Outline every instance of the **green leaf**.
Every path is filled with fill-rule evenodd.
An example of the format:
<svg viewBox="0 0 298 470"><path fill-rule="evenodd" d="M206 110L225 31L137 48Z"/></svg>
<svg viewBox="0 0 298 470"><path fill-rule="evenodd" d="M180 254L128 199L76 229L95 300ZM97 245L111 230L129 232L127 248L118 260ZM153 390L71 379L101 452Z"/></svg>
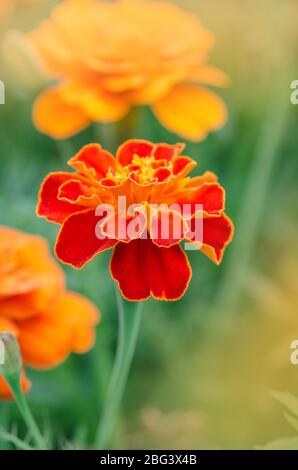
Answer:
<svg viewBox="0 0 298 470"><path fill-rule="evenodd" d="M298 432L298 419L294 417L290 414L285 412L284 415L285 418L292 427Z"/></svg>
<svg viewBox="0 0 298 470"><path fill-rule="evenodd" d="M0 429L0 438L4 441L14 444L18 449L25 450L35 450L35 448L34 448L29 445L24 441L18 437L14 434L13 433L9 433L2 429Z"/></svg>
<svg viewBox="0 0 298 470"><path fill-rule="evenodd" d="M275 391L271 392L272 396L280 403L286 407L289 412L293 413L298 419L298 398L291 394L287 392L284 392Z"/></svg>
<svg viewBox="0 0 298 470"><path fill-rule="evenodd" d="M298 450L298 436L294 436L296 437L290 437L274 440L263 446L257 446L256 449L259 450Z"/></svg>

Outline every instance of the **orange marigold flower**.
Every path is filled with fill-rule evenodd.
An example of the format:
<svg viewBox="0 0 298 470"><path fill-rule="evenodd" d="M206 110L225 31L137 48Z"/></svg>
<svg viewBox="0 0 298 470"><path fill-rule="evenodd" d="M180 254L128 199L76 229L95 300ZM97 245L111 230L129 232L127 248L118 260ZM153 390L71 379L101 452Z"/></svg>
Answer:
<svg viewBox="0 0 298 470"><path fill-rule="evenodd" d="M71 352L84 353L92 347L94 339L94 328L99 318L99 314L95 306L85 298L75 293L66 290L63 271L51 257L49 253L46 241L40 237L26 234L7 227L0 226L0 331L12 333L17 337L24 363L34 368L43 369L54 367L63 361ZM0 398L11 398L11 393L4 379L0 375ZM23 373L22 382L24 393L30 388L30 383Z"/></svg>
<svg viewBox="0 0 298 470"><path fill-rule="evenodd" d="M41 186L37 211L38 215L48 220L62 225L56 244L56 255L63 262L71 265L76 268L81 268L98 254L113 247L113 255L111 261L111 275L118 283L123 296L130 300L144 300L151 296L161 300L175 300L180 298L186 290L191 277L191 269L186 255L179 245L183 240L198 246L204 254L217 264L221 262L225 248L232 238L233 232L233 224L224 212L225 206L225 194L223 188L218 184L216 175L210 172L193 178L187 176L197 163L189 157L181 155L185 145L154 144L143 140L131 140L120 146L115 157L96 143L86 146L67 163L75 169L75 173L61 172L48 175ZM199 246L191 228L197 214L197 205L203 208L200 213L203 227L203 244ZM117 216L114 220L118 225L116 233L111 231L108 223L111 216L97 210L108 206L112 206ZM137 220L139 230L136 235L120 231ZM120 198L124 198L129 207L138 208L138 214L123 210L119 203ZM161 232L162 216L168 215L169 229L165 237ZM189 214L185 216L178 211L185 206L189 207ZM174 236L174 228L178 225L180 229L178 236ZM170 208L175 203L175 209Z"/></svg>
<svg viewBox="0 0 298 470"><path fill-rule="evenodd" d="M190 140L199 141L209 133L222 127L226 120L226 108L222 101L203 85L224 86L228 81L224 73L207 63L209 50L214 46L214 36L204 28L197 17L169 2L146 0L119 0L111 2L95 0L66 0L54 8L50 18L29 34L29 39L37 49L46 68L53 78L58 80L59 84L40 95L35 103L33 114L34 122L38 129L56 138L65 138L79 132L93 121L108 122L117 121L127 114L132 106L149 105L162 124L170 130Z"/></svg>

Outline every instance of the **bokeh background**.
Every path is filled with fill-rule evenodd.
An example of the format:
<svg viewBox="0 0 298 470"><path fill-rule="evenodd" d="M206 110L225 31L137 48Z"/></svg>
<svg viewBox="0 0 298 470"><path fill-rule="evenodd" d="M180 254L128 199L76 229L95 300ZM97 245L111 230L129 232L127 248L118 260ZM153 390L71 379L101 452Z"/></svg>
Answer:
<svg viewBox="0 0 298 470"><path fill-rule="evenodd" d="M290 343L298 337L298 220L298 158L297 106L290 103L290 83L298 78L297 57L297 0L181 0L175 2L199 15L206 27L215 33L217 40L210 62L218 66L231 77L231 86L221 93L229 108L229 120L225 128L202 143L187 145L188 154L198 161L198 174L208 169L217 173L227 192L227 212L236 223L236 236L219 268L198 252L189 252L193 269L193 277L189 290L181 301L175 303L147 302L137 351L112 445L116 448L167 449L250 449L276 439L297 434L284 417L284 408L273 396L272 391L286 391L298 396L298 367L290 363ZM69 141L57 143L36 131L31 122L31 108L34 97L42 87L44 79L33 60L28 57L20 31L26 31L45 18L54 2L50 0L17 0L9 2L10 14L0 21L1 35L0 79L6 83L6 104L0 107L0 223L45 236L53 249L57 227L37 218L34 214L38 188L45 174L65 167L66 160L88 141L104 141L112 131L110 126L93 126ZM60 367L48 372L27 371L34 384L28 400L41 426L52 439L53 447L89 447L104 401L114 353L117 330L117 319L114 287L108 272L108 254L96 259L81 272L66 268L68 287L89 297L101 308L102 316L94 349L85 356L72 356ZM135 137L174 143L180 139L162 128L147 109L142 109ZM0 402L0 426L12 430L17 422L21 435L25 430L13 403ZM1 448L9 448L9 444L1 442Z"/></svg>

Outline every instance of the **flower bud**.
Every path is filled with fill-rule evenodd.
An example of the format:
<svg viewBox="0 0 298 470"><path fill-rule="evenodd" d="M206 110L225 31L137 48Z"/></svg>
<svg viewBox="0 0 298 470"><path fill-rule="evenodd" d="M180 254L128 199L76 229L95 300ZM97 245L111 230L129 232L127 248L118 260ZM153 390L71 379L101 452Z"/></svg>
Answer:
<svg viewBox="0 0 298 470"><path fill-rule="evenodd" d="M13 334L4 332L0 332L0 373L6 378L16 377L21 374L22 366L22 359L20 351L18 342L16 338Z"/></svg>

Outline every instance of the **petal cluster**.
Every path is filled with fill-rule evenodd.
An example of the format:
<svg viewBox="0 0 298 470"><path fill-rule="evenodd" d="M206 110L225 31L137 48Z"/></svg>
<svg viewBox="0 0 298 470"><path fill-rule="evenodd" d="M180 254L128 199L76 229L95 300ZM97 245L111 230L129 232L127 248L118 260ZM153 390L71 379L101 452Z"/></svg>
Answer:
<svg viewBox="0 0 298 470"><path fill-rule="evenodd" d="M52 10L51 17L29 34L29 39L38 52L50 76L58 81L58 85L46 91L38 97L34 107L33 118L38 129L56 138L65 138L78 132L93 121L108 122L117 121L127 114L132 106L148 104L164 126L189 140L202 140L209 132L219 129L226 122L226 110L222 101L203 85L224 86L228 81L223 72L207 64L208 54L214 43L214 36L203 27L198 18L169 2L148 0L118 0L111 2L96 0L65 0Z"/></svg>
<svg viewBox="0 0 298 470"><path fill-rule="evenodd" d="M55 249L57 257L63 262L80 269L98 254L109 249L113 249L110 268L112 277L117 281L123 296L130 300L143 300L152 297L162 300L176 300L182 297L186 290L191 277L191 269L186 255L180 245L184 241L199 249L217 264L221 262L225 248L233 238L233 224L225 213L225 192L211 171L190 179L188 175L197 162L182 154L185 145L154 144L144 140L130 140L120 146L115 157L97 144L90 144L84 147L68 163L76 172L62 172L49 174L41 185L37 210L38 215L61 225ZM201 243L195 238L193 229L198 213L198 208L204 234ZM110 215L97 209L112 207L115 213L114 222L118 227L113 234L108 224ZM168 222L168 230L165 236L161 229L164 215ZM132 225L139 227L135 234L124 230ZM125 211L120 203L123 198L126 204ZM180 230L177 237L174 229L178 226ZM128 208L134 207L137 212L129 212ZM187 215L183 211L184 207L188 208Z"/></svg>
<svg viewBox="0 0 298 470"><path fill-rule="evenodd" d="M60 363L72 352L83 353L90 349L94 340L94 328L99 319L99 313L94 305L86 299L78 294L66 290L63 271L51 257L49 253L47 243L40 237L26 234L1 225L0 230L0 331L13 333L18 339L24 363L34 368L43 369L54 367ZM10 398L12 393L0 375L0 397L5 398ZM30 383L23 373L22 382L24 393L30 388Z"/></svg>

